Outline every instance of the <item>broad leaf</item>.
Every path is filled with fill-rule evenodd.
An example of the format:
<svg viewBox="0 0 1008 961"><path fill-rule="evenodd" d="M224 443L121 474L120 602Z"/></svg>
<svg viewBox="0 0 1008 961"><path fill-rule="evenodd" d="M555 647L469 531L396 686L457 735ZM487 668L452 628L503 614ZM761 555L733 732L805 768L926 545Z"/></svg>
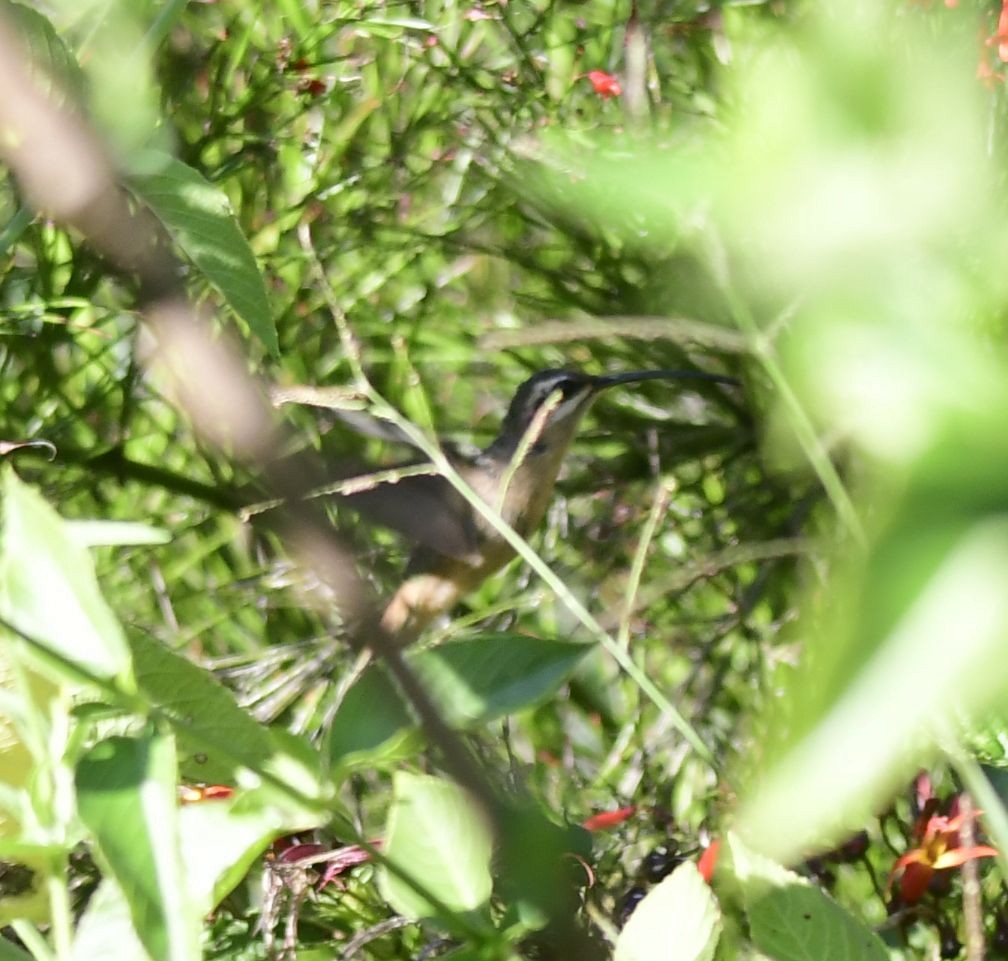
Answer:
<svg viewBox="0 0 1008 961"><path fill-rule="evenodd" d="M416 722L403 703L397 690L382 668L373 665L347 692L332 722L327 739L328 755L335 771L340 772L360 766L386 765L414 753L421 743L415 731Z"/></svg>
<svg viewBox="0 0 1008 961"><path fill-rule="evenodd" d="M722 926L719 906L709 886L703 879L692 862L685 862L653 888L640 903L621 932L615 946L614 961L709 961L714 956Z"/></svg>
<svg viewBox="0 0 1008 961"><path fill-rule="evenodd" d="M130 655L120 626L100 593L89 553L74 540L63 521L38 493L20 482L11 470L4 479L4 522L0 551L0 613L15 626L45 647L90 674L123 680L129 676Z"/></svg>
<svg viewBox="0 0 1008 961"><path fill-rule="evenodd" d="M107 878L101 882L89 901L76 929L69 961L95 961L100 958L112 961L150 961L150 957L138 938L131 920L129 906L121 890L113 879Z"/></svg>
<svg viewBox="0 0 1008 961"><path fill-rule="evenodd" d="M201 915L209 913L242 879L255 861L278 835L313 826L295 812L282 810L261 792L242 792L230 799L209 801L183 806L180 815L180 829L182 856L186 873L189 895Z"/></svg>
<svg viewBox="0 0 1008 961"><path fill-rule="evenodd" d="M128 904L136 934L154 961L183 961L200 958L199 942L200 914L188 900L180 853L174 744L170 737L156 735L139 738L114 737L99 743L82 758L77 767L76 780L79 816L95 837L100 857L119 885Z"/></svg>
<svg viewBox="0 0 1008 961"><path fill-rule="evenodd" d="M0 16L13 25L33 67L43 72L57 90L56 96L57 102L64 96L69 95L78 102L83 98L85 87L85 78L73 54L66 46L46 17L31 7L8 0L0 0Z"/></svg>
<svg viewBox="0 0 1008 961"><path fill-rule="evenodd" d="M250 246L241 230L224 193L207 181L196 170L169 156L160 156L156 171L132 174L130 186L162 222L182 249L209 281L219 290L230 307L273 355L278 353L277 335L263 279Z"/></svg>
<svg viewBox="0 0 1008 961"><path fill-rule="evenodd" d="M448 721L455 726L480 725L532 706L549 696L571 675L578 664L594 647L588 645L567 643L515 634L499 634L445 644L416 656L411 662L416 672Z"/></svg>
<svg viewBox="0 0 1008 961"><path fill-rule="evenodd" d="M185 775L201 781L222 782L233 780L238 767L272 775L311 797L317 797L321 791L314 753L293 737L276 736L239 707L232 693L222 686L211 674L142 632L133 632L130 637L138 685L144 697L160 709L171 723L185 749L181 768Z"/></svg>
<svg viewBox="0 0 1008 961"><path fill-rule="evenodd" d="M935 511L927 528L920 527L919 514L910 509L903 524L893 522L866 562L834 579L828 617L820 617L819 632L810 632L807 654L791 682L790 708L775 719L789 739L752 782L758 787L739 813L739 833L751 847L785 862L813 846L830 845L861 826L900 784L908 780L954 724L979 716L1008 686L1001 656L1008 633L1008 524L1001 517L965 526L953 517L943 524Z"/></svg>
<svg viewBox="0 0 1008 961"><path fill-rule="evenodd" d="M489 900L492 884L489 869L492 846L489 828L464 790L454 783L428 776L399 771L394 778L394 799L389 815L385 853L388 860L432 893L450 911L474 910ZM417 918L435 916L439 909L398 875L383 867L379 874L381 891L394 909L405 916Z"/></svg>
<svg viewBox="0 0 1008 961"><path fill-rule="evenodd" d="M818 887L776 863L746 848L737 837L731 837L730 844L735 873L741 888L752 941L760 951L777 961L887 961L889 954L883 943L871 929L840 906Z"/></svg>
<svg viewBox="0 0 1008 961"><path fill-rule="evenodd" d="M408 663L448 722L458 728L472 728L534 705L555 692L592 648L587 646L525 636L500 634L453 642L407 657ZM403 742L404 735L415 728L414 720L382 668L372 667L349 691L335 717L330 731L329 754L336 766L387 761L412 748L412 742Z"/></svg>

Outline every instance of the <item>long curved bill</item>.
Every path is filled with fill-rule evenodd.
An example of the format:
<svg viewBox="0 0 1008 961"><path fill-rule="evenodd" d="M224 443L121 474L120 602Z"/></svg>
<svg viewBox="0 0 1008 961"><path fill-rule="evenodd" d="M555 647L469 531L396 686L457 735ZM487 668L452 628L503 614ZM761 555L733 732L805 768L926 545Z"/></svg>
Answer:
<svg viewBox="0 0 1008 961"><path fill-rule="evenodd" d="M716 374L703 371L686 369L653 369L655 370L635 371L595 377L593 382L596 391L620 384L632 384L650 380L698 380L740 386L740 382L736 379L725 375Z"/></svg>

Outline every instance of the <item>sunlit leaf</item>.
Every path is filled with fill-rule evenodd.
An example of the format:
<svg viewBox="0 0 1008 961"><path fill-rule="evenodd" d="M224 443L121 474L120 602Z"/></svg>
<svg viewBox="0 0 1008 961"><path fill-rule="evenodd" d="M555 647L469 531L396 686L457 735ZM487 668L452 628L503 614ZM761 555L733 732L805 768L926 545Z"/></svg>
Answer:
<svg viewBox="0 0 1008 961"><path fill-rule="evenodd" d="M90 520L86 521L66 521L67 531L75 542L85 547L163 544L171 541L171 534L167 531L144 523L120 521Z"/></svg>
<svg viewBox="0 0 1008 961"><path fill-rule="evenodd" d="M650 891L638 905L620 934L615 946L614 961L710 961L714 956L721 930L721 912L713 893L692 862L685 862Z"/></svg>
<svg viewBox="0 0 1008 961"><path fill-rule="evenodd" d="M189 899L181 859L176 791L176 761L173 740L157 735L137 738L114 737L98 743L78 763L75 780L80 816L95 838L100 856L123 891L137 935L154 961L186 961L200 957L199 924L201 915Z"/></svg>
<svg viewBox="0 0 1008 961"><path fill-rule="evenodd" d="M753 944L762 952L776 961L887 961L889 953L881 940L870 928L838 904L817 886L775 863L749 850L735 837L730 842L735 874L740 885Z"/></svg>
<svg viewBox="0 0 1008 961"><path fill-rule="evenodd" d="M231 209L226 195L190 166L168 156L158 158L156 169L131 175L130 182L133 189L151 208L168 229L185 253L221 293L231 308L271 353L276 354L278 350L276 332L264 282L251 249Z"/></svg>
<svg viewBox="0 0 1008 961"><path fill-rule="evenodd" d="M146 950L138 937L131 918L129 906L121 890L114 880L106 878L100 884L88 902L77 926L70 956L72 961L93 961L98 958L106 958L112 961L150 961L151 956Z"/></svg>
<svg viewBox="0 0 1008 961"><path fill-rule="evenodd" d="M458 727L478 726L536 704L557 689L591 650L588 646L518 635L488 634L476 638L448 643L406 658L447 721ZM416 724L396 689L382 669L374 666L349 690L334 719L329 736L330 757L337 763L350 764L392 760L411 750L415 742L404 737Z"/></svg>
<svg viewBox="0 0 1008 961"><path fill-rule="evenodd" d="M491 836L488 827L472 801L458 785L433 777L400 772L394 778L392 806L389 813L385 854L389 861L435 895L449 910L464 911L477 908L486 902L491 892L490 862ZM428 917L438 914L438 908L391 870L383 869L379 874L381 890L395 910L409 917Z"/></svg>
<svg viewBox="0 0 1008 961"><path fill-rule="evenodd" d="M0 610L13 625L60 656L101 677L123 679L129 676L130 654L120 626L101 595L87 550L76 542L61 519L34 490L21 483L11 470L4 478L4 522L0 551Z"/></svg>

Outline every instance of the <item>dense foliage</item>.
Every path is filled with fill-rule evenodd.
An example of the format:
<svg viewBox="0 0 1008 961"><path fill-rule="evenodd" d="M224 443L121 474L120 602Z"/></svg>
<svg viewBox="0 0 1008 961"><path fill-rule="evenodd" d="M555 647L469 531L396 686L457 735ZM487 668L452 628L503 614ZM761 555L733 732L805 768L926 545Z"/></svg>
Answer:
<svg viewBox="0 0 1008 961"><path fill-rule="evenodd" d="M185 283L223 341L233 339L289 429L282 457L315 450L333 478L404 463L413 451L390 440L389 418L464 449L491 442L517 386L536 370L689 368L739 381L656 381L604 391L578 433L534 549L560 583L522 559L480 585L405 658L506 810L489 814L445 774L445 749L378 664L367 667L335 598L275 525L261 465L201 433L156 356L143 282L26 198L16 159L0 196L3 532L0 548L0 923L0 958L411 958L610 957L618 959L976 957L1008 948L1001 854L1008 837L1000 782L1008 567L1003 173L1008 14L996 3L585 0L578 3L154 2L0 2L0 14L31 53L36 83L98 132L135 207L152 209L187 264ZM380 597L400 583L410 546L321 495L330 520Z"/></svg>

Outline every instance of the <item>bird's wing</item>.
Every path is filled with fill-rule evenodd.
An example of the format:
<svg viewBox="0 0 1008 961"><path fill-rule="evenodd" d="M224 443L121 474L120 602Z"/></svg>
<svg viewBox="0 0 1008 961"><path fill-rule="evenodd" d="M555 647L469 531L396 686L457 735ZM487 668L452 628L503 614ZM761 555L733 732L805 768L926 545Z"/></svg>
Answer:
<svg viewBox="0 0 1008 961"><path fill-rule="evenodd" d="M332 408L331 413L345 425L359 435L408 446L418 449L415 441L393 422L376 417L362 410L348 410L336 408Z"/></svg>
<svg viewBox="0 0 1008 961"><path fill-rule="evenodd" d="M443 476L424 474L404 477L393 483L381 483L370 489L337 496L339 500L369 520L398 532L412 542L443 554L463 559L471 557L478 547L477 533L471 508Z"/></svg>

